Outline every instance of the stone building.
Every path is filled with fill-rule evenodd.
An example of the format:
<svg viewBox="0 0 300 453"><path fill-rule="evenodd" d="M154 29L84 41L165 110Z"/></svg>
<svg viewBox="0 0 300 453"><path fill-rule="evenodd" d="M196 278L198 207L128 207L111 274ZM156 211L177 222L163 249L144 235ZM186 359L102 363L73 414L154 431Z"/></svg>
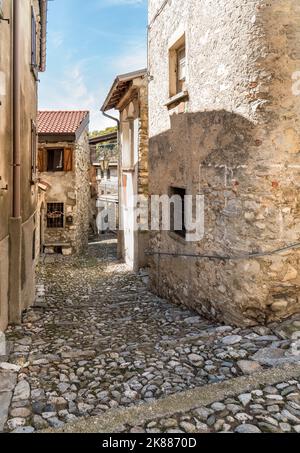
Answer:
<svg viewBox="0 0 300 453"><path fill-rule="evenodd" d="M40 183L46 187L46 206L41 205L43 248L46 253L61 253L65 255L83 252L88 242L90 189L89 178L90 154L88 133L89 117L89 111L39 111L38 124L39 147L38 152L38 164Z"/></svg>
<svg viewBox="0 0 300 453"><path fill-rule="evenodd" d="M35 294L35 267L36 263L35 244L38 240L36 230L38 221L36 212L38 191L36 169L36 155L37 151L36 128L37 106L38 72L45 71L46 44L47 0L1 0L0 5L0 168L0 330L5 330L8 323L20 323L22 311L33 303Z"/></svg>
<svg viewBox="0 0 300 453"><path fill-rule="evenodd" d="M103 209L112 213L111 225L107 226L112 230L116 230L118 226L118 131L103 134L96 137L90 138L91 166L90 176L91 192L90 223L93 227L94 232L101 232L101 222L97 224L98 213Z"/></svg>
<svg viewBox="0 0 300 453"><path fill-rule="evenodd" d="M209 317L239 325L249 325L281 319L300 311L300 229L299 225L300 103L300 6L298 0L255 1L239 0L149 0L149 189L151 195L176 194L186 201L185 195L204 195L204 237L196 241L187 241L188 230L151 232L151 278L153 290L176 303L182 303Z"/></svg>
<svg viewBox="0 0 300 453"><path fill-rule="evenodd" d="M148 197L148 117L147 70L142 70L117 76L101 109L104 113L112 109L120 111L119 132L119 218L118 249L119 257L124 259L127 264L135 271L146 265L146 257L145 252L148 241L148 232L139 228L137 216L136 195Z"/></svg>

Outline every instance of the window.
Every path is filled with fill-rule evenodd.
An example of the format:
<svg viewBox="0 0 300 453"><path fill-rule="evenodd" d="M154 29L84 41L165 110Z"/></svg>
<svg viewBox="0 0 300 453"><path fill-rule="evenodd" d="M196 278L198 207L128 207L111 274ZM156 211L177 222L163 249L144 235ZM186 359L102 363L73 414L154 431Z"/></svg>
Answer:
<svg viewBox="0 0 300 453"><path fill-rule="evenodd" d="M187 237L186 236L185 221L185 200L186 190L181 188L171 187L170 190L170 196L173 202L170 203L170 231L174 233L183 238Z"/></svg>
<svg viewBox="0 0 300 453"><path fill-rule="evenodd" d="M107 170L107 180L110 180L111 178L111 173L109 167Z"/></svg>
<svg viewBox="0 0 300 453"><path fill-rule="evenodd" d="M122 122L122 162L123 168L128 169L132 168L134 165L134 160L135 138L135 125L133 119L128 119Z"/></svg>
<svg viewBox="0 0 300 453"><path fill-rule="evenodd" d="M170 97L185 91L186 73L186 55L185 34L169 49L169 93Z"/></svg>
<svg viewBox="0 0 300 453"><path fill-rule="evenodd" d="M31 64L32 68L36 69L37 65L37 31L36 20L35 16L34 9L35 8L31 7Z"/></svg>
<svg viewBox="0 0 300 453"><path fill-rule="evenodd" d="M177 50L177 91L182 93L184 86L186 74L186 54L185 47L183 47Z"/></svg>
<svg viewBox="0 0 300 453"><path fill-rule="evenodd" d="M3 13L3 2L4 1L0 0L0 19L3 19L4 18Z"/></svg>
<svg viewBox="0 0 300 453"><path fill-rule="evenodd" d="M64 148L66 149L61 148L57 149L53 148L39 148L38 153L38 169L40 173L46 172L50 172L65 171L65 172L72 171L73 167L73 152L72 148Z"/></svg>
<svg viewBox="0 0 300 453"><path fill-rule="evenodd" d="M64 226L64 203L47 203L47 228L63 228Z"/></svg>
<svg viewBox="0 0 300 453"><path fill-rule="evenodd" d="M62 149L48 149L47 152L47 171L49 172L53 172L64 171L64 150Z"/></svg>
<svg viewBox="0 0 300 453"><path fill-rule="evenodd" d="M31 182L33 185L36 181L37 177L37 130L34 121L31 121Z"/></svg>

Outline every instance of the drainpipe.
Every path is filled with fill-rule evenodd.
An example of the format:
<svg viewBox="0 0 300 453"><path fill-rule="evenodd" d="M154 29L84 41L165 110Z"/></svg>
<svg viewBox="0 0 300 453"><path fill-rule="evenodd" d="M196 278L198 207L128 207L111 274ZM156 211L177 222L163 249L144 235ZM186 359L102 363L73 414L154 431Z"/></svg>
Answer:
<svg viewBox="0 0 300 453"><path fill-rule="evenodd" d="M119 137L120 123L119 119L116 118L108 114L104 111L102 111L102 114L106 117L116 122L117 122L118 130L118 144L119 142Z"/></svg>
<svg viewBox="0 0 300 453"><path fill-rule="evenodd" d="M40 56L40 64L39 71L43 73L46 69L46 49L47 27L47 18L48 4L48 0L40 0L39 3L40 7L41 27L41 35Z"/></svg>
<svg viewBox="0 0 300 453"><path fill-rule="evenodd" d="M13 9L13 217L17 218L21 216L20 195L21 190L20 183L21 176L20 173L20 134L21 136L20 126L20 58L20 0L14 0Z"/></svg>
<svg viewBox="0 0 300 453"><path fill-rule="evenodd" d="M21 207L21 173L20 169L21 159L20 145L21 139L20 111L21 105L20 97L21 91L20 69L21 51L20 35L21 17L21 13L20 0L13 0L13 54L12 58L13 62L12 69L13 84L12 97L13 118L12 133L13 144L12 161L12 214L9 225L10 244L9 271L9 323L18 324L21 322L22 302L21 294L22 290L21 284L22 274L21 256L22 250L22 230Z"/></svg>

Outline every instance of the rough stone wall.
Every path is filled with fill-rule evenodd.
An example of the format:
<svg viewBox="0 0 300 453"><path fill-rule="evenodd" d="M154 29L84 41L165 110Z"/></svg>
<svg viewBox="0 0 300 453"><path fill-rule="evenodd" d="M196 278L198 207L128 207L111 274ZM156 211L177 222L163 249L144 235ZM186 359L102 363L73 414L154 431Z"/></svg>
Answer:
<svg viewBox="0 0 300 453"><path fill-rule="evenodd" d="M236 0L171 0L153 22L154 14L163 1L150 1L149 29L149 69L152 80L149 85L149 181L151 194L167 194L170 185L186 188L187 194L203 194L205 198L205 234L201 241L189 243L175 238L166 232L151 233L151 249L164 252L202 254L236 257L254 252L271 252L299 241L299 221L300 97L294 95L292 75L300 69L300 6L297 0L256 1ZM262 323L288 316L300 310L299 294L300 276L300 251L295 246L283 252L255 258L231 259L162 258L153 257L151 261L152 286L160 294L176 302L185 304L208 316L240 325ZM178 29L184 30L186 38L187 68L186 85L189 97L187 101L175 103L171 109L165 106L169 96L168 43Z"/></svg>
<svg viewBox="0 0 300 453"><path fill-rule="evenodd" d="M11 248L8 244L14 243L16 238L10 237L9 220L12 214L12 143L12 134L13 130L12 117L12 84L13 80L12 65L12 35L13 29L12 0L3 0L2 4L4 17L10 19L10 23L1 22L0 27L0 157L0 246L1 250L0 279L0 329L5 328L8 321L8 306L16 303L10 295L10 288L8 288L9 272L9 266L16 279L17 263L11 259ZM37 112L37 82L31 69L31 5L33 5L37 21L37 58L39 58L39 35L40 29L39 4L38 0L22 0L21 5L21 59L20 63L21 99L21 192L22 241L27 243L31 247L34 236L35 224L31 221L34 217L37 205L37 186L31 183L31 120L36 122ZM22 261L22 273L23 277L21 288L20 305L16 308L18 318L21 314L21 310L30 305L34 299L34 284L35 260L23 257L24 248L19 252L23 255L17 258ZM1 190L7 184L8 190Z"/></svg>
<svg viewBox="0 0 300 453"><path fill-rule="evenodd" d="M142 195L148 199L149 192L148 175L148 163L149 143L148 120L148 80L145 78L139 90L139 148L138 155L139 153L138 164L138 179L137 183L138 187L138 194ZM149 232L141 230L138 233L138 268L147 266L148 259L145 252L148 247L149 237Z"/></svg>
<svg viewBox="0 0 300 453"><path fill-rule="evenodd" d="M90 227L94 233L97 233L96 219L97 217L97 206L96 208L98 192L97 171L97 167L91 164L90 163L89 170L90 191L89 206L89 223Z"/></svg>
<svg viewBox="0 0 300 453"><path fill-rule="evenodd" d="M40 174L40 179L50 185L46 193L46 203L57 202L64 203L65 215L73 215L76 202L76 196L74 191L75 179L73 172L48 172ZM46 204L45 215L45 228L44 245L47 245L55 243L69 243L71 247L75 242L75 225L65 225L65 228L51 229L47 228L47 220L46 216L47 212L47 206Z"/></svg>
<svg viewBox="0 0 300 453"><path fill-rule="evenodd" d="M138 171L138 193L143 195L148 196L148 155L149 147L148 124L148 89L147 80L145 79L139 91L139 148Z"/></svg>
<svg viewBox="0 0 300 453"><path fill-rule="evenodd" d="M87 247L88 243L89 217L90 188L89 181L89 171L90 153L88 132L86 129L81 135L78 140L75 147L75 191L76 195L75 218L76 225L75 242L76 252L82 252Z"/></svg>
<svg viewBox="0 0 300 453"><path fill-rule="evenodd" d="M47 228L47 219L45 219L45 228L44 245L53 247L54 243L60 246L63 244L69 245L73 252L77 253L81 253L87 245L88 241L89 219L90 191L89 178L89 167L90 163L88 134L86 129L74 144L66 143L59 143L53 144L39 143L39 149L46 149L47 147L64 148L70 148L73 152L73 170L66 172L46 172L40 173L40 179L50 185L46 193L46 203L57 202L64 203L64 207L65 221L64 228ZM73 217L73 223L69 225L66 221L66 217L70 215Z"/></svg>

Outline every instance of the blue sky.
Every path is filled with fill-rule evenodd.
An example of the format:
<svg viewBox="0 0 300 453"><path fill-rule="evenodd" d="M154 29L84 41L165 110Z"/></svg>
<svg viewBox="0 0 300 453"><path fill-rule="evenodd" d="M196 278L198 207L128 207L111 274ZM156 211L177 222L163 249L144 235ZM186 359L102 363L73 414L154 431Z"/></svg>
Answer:
<svg viewBox="0 0 300 453"><path fill-rule="evenodd" d="M128 72L146 67L147 0L55 0L49 2L47 52L47 69L45 73L40 75L39 109L51 109L71 110L76 109L88 109L91 113L91 119L90 130L99 129L112 125L110 121L105 119L99 111L107 93L116 75Z"/></svg>

